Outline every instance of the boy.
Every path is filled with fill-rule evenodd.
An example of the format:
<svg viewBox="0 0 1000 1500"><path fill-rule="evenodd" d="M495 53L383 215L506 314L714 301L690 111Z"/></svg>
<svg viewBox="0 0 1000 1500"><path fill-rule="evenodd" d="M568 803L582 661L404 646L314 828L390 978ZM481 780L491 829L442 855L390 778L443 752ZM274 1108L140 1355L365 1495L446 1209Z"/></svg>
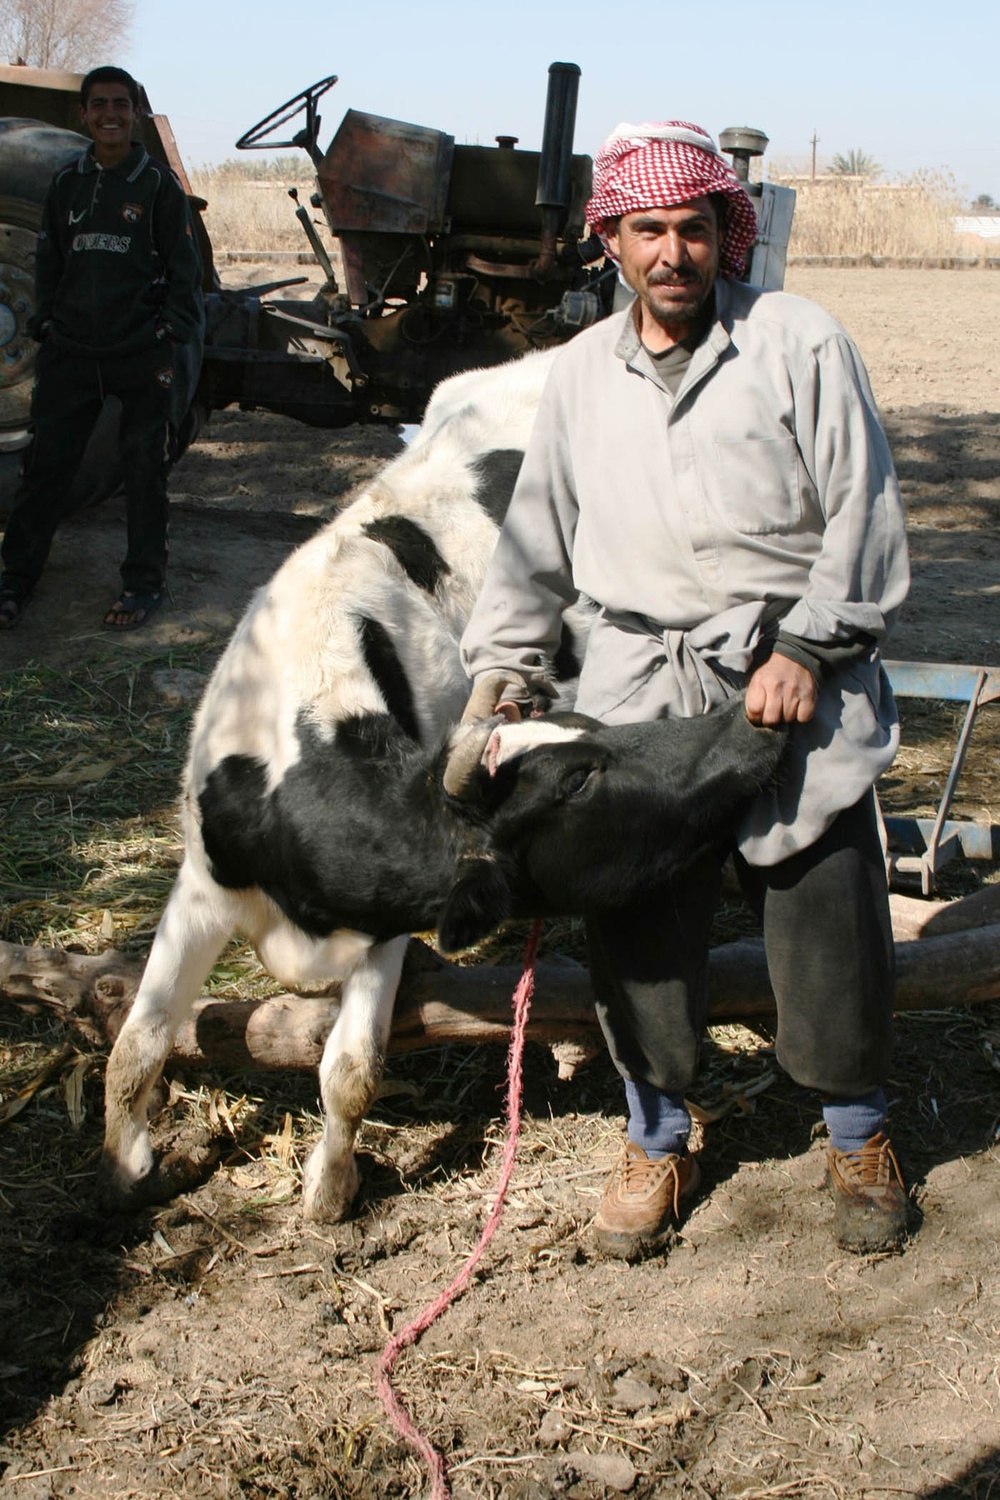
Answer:
<svg viewBox="0 0 1000 1500"><path fill-rule="evenodd" d="M107 395L117 395L122 405L120 437L127 520L127 553L121 569L122 590L103 618L108 629L129 630L145 624L162 601L166 573L168 516L167 478L175 441L172 419L176 353L181 345L200 344L204 322L200 264L185 194L171 173L130 136L140 108L139 85L125 70L102 66L86 74L81 87L79 115L93 145L74 163L57 172L45 202L36 263L36 310L27 327L40 344L31 413L32 440L0 553L0 629L13 627L29 601L47 559L57 525L66 513L69 488Z"/></svg>

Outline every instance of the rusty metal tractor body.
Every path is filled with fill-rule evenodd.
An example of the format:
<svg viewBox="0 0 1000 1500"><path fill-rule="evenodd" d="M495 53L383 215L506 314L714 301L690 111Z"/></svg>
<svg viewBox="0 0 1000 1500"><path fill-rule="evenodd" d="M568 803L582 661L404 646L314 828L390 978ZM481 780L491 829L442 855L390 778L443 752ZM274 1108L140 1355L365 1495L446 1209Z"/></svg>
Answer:
<svg viewBox="0 0 1000 1500"><path fill-rule="evenodd" d="M323 426L359 421L417 422L434 385L447 375L511 358L521 352L562 341L609 310L613 288L599 241L589 235L583 218L591 180L591 158L571 153L579 70L574 64L552 64L542 151L518 151L513 137L500 137L495 147L463 146L442 131L349 109L326 151L318 147L318 100L336 80L324 78L246 133L236 145L244 149L298 145L312 157L318 188L311 201L339 246L343 286L326 260L327 283L310 306L269 297L259 312L228 293L209 308L207 376L210 404L259 404ZM305 127L287 140L274 137L294 113L305 113ZM216 355L227 348L246 350L248 360ZM299 216L309 234L308 210L300 206Z"/></svg>

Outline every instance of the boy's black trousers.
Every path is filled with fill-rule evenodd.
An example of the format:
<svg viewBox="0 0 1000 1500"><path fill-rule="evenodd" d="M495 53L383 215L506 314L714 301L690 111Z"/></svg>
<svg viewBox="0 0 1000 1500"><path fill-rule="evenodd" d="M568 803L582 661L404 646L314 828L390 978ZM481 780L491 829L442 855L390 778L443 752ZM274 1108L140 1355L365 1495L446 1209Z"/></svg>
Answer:
<svg viewBox="0 0 1000 1500"><path fill-rule="evenodd" d="M32 589L43 569L59 522L70 512L69 491L106 397L113 394L121 400L120 451L126 500L127 552L121 571L123 588L133 593L161 589L165 580L168 546L167 480L173 449L172 408L173 357L171 345L116 359L93 359L67 355L47 343L40 348L31 411L32 439L26 454L22 478L4 536L2 555L4 581Z"/></svg>

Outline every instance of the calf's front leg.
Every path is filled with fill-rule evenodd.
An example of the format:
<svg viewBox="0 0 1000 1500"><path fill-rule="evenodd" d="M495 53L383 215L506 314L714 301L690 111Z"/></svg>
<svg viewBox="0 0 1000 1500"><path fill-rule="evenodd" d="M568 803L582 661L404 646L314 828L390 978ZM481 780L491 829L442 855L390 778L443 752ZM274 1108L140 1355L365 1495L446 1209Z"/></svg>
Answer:
<svg viewBox="0 0 1000 1500"><path fill-rule="evenodd" d="M371 947L343 984L340 1012L326 1043L318 1072L324 1113L324 1133L307 1161L303 1177L303 1214L308 1220L337 1221L347 1216L358 1191L360 1179L354 1155L355 1138L362 1119L377 1095L383 1072L394 1005L408 940L405 936Z"/></svg>
<svg viewBox="0 0 1000 1500"><path fill-rule="evenodd" d="M163 914L133 1007L113 1047L105 1078L105 1133L101 1174L104 1196L117 1206L130 1207L169 1194L169 1188L155 1183L154 1163L147 1125L148 1102L181 1025L190 1013L208 974L233 930L223 900L215 900L201 888L188 866L183 866Z"/></svg>

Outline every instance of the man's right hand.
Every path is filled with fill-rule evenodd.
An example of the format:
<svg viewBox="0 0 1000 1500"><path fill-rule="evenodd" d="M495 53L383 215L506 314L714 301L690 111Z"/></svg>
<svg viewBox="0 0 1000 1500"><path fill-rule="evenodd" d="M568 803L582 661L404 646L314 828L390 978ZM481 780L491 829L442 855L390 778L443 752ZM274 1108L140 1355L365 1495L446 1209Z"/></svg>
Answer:
<svg viewBox="0 0 1000 1500"><path fill-rule="evenodd" d="M529 716L534 705L527 684L520 674L514 671L496 670L482 673L475 680L473 689L461 718L463 724L491 718L496 714L500 705L504 703L515 703L520 710L522 718Z"/></svg>
<svg viewBox="0 0 1000 1500"><path fill-rule="evenodd" d="M803 665L775 651L753 674L747 686L745 704L747 717L751 723L773 729L782 723L807 722L814 716L817 699L817 685L812 673Z"/></svg>

